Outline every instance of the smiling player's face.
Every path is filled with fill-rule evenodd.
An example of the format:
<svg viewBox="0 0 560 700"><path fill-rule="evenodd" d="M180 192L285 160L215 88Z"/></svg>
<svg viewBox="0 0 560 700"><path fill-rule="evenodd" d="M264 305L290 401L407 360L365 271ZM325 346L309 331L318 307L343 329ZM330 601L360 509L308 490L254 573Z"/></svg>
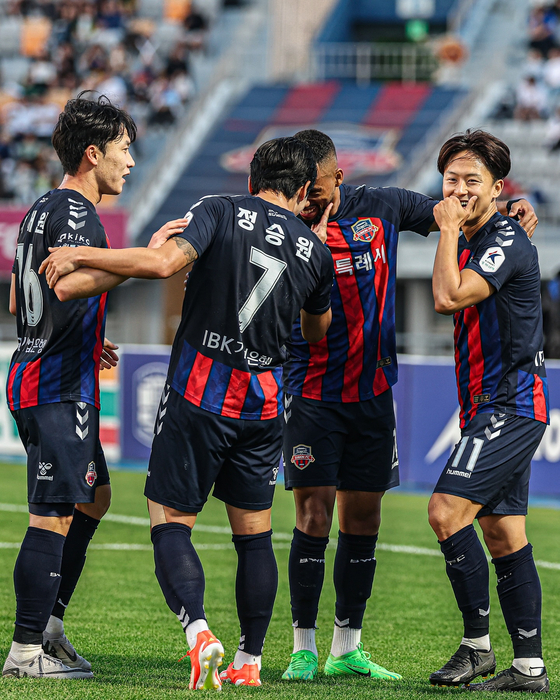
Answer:
<svg viewBox="0 0 560 700"><path fill-rule="evenodd" d="M106 147L105 153L100 155L97 168L97 177L100 193L105 194L117 195L121 193L125 180L124 178L130 173L130 169L134 167L135 162L130 153L130 138L126 132L121 138L109 142Z"/></svg>
<svg viewBox="0 0 560 700"><path fill-rule="evenodd" d="M474 154L468 151L463 151L451 158L445 169L443 179L443 198L454 196L458 198L464 209L470 198L476 196L477 200L471 215L465 224L472 223L485 216L503 189L503 180L494 181L494 177L481 160Z"/></svg>
<svg viewBox="0 0 560 700"><path fill-rule="evenodd" d="M306 223L311 224L318 223L325 209L335 198L336 191L342 182L343 178L342 170L338 169L336 158L317 165L317 178L314 186L309 192L307 205L299 215Z"/></svg>

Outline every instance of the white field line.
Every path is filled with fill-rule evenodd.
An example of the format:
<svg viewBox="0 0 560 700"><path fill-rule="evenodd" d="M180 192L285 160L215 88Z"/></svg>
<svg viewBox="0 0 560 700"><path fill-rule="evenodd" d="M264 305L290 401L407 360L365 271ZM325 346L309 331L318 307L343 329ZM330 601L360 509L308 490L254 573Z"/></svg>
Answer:
<svg viewBox="0 0 560 700"><path fill-rule="evenodd" d="M441 557L441 551L434 549L402 545L393 545L380 542L375 549L388 552L426 556L432 556ZM90 544L89 549L120 551L151 551L153 546L145 544L110 543L112 544ZM127 516L108 513L102 518L107 521L148 527L150 523L149 518ZM274 532L275 549L289 549L292 537L292 533ZM231 535L231 530L226 527L196 524L196 532L203 532L213 534ZM215 544L196 543L196 550L233 550L233 543ZM28 507L20 505L0 503L0 511L23 513L28 513ZM560 570L560 563L537 560L535 564L541 568L556 570ZM21 543L0 542L0 549L19 549ZM336 539L332 538L328 548L336 548Z"/></svg>

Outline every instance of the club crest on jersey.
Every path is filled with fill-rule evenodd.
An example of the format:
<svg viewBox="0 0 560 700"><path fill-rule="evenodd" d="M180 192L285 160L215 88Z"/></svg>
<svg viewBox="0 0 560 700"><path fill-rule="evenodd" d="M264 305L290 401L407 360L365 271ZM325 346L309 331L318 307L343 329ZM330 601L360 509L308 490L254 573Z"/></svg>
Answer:
<svg viewBox="0 0 560 700"><path fill-rule="evenodd" d="M309 464L315 461L315 459L311 451L311 447L306 445L301 444L297 445L293 448L293 454L290 461L299 469L302 470L306 468Z"/></svg>
<svg viewBox="0 0 560 700"><path fill-rule="evenodd" d="M95 469L95 462L91 461L88 465L87 470L85 477L86 482L88 486L93 487L97 478L97 473Z"/></svg>
<svg viewBox="0 0 560 700"><path fill-rule="evenodd" d="M353 233L353 241L370 242L374 239L376 233L380 228L374 224L371 218L367 218L365 219L359 219L356 223L351 226Z"/></svg>
<svg viewBox="0 0 560 700"><path fill-rule="evenodd" d="M505 254L501 247L492 247L486 251L480 260L480 267L487 272L496 272L505 260Z"/></svg>

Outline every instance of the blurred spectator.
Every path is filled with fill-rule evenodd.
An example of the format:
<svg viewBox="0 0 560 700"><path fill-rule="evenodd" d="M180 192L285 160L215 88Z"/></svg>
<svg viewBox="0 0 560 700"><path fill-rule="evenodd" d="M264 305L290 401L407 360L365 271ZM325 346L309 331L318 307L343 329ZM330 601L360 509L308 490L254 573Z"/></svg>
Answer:
<svg viewBox="0 0 560 700"><path fill-rule="evenodd" d="M548 94L546 89L543 85L538 83L533 76L528 76L522 79L517 88L516 95L516 106L514 114L515 118L520 120L527 121L546 118L548 109Z"/></svg>
<svg viewBox="0 0 560 700"><path fill-rule="evenodd" d="M530 14L529 25L529 46L534 49L540 52L543 57L547 59L550 49L556 45L555 34L558 23L558 19L554 11L551 10L550 6L541 5L534 8Z"/></svg>

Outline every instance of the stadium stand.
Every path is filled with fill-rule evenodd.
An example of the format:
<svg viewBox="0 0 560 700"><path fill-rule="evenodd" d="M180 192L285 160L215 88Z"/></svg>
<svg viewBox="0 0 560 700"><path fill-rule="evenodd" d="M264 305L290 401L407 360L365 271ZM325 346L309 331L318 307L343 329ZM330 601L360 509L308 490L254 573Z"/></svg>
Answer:
<svg viewBox="0 0 560 700"><path fill-rule="evenodd" d="M348 182L386 185L398 181L399 171L407 166L414 148L456 108L457 102L466 94L460 89L441 88L430 84L375 83L366 88L338 81L324 83L298 86L258 86L253 88L231 109L201 148L181 176L156 215L143 231L140 241L145 243L153 231L160 227L173 211L181 212L192 205L199 197L210 192L242 193L246 191L246 179L249 161L256 147L266 139L291 134L303 128L319 128L338 137L339 157Z"/></svg>

